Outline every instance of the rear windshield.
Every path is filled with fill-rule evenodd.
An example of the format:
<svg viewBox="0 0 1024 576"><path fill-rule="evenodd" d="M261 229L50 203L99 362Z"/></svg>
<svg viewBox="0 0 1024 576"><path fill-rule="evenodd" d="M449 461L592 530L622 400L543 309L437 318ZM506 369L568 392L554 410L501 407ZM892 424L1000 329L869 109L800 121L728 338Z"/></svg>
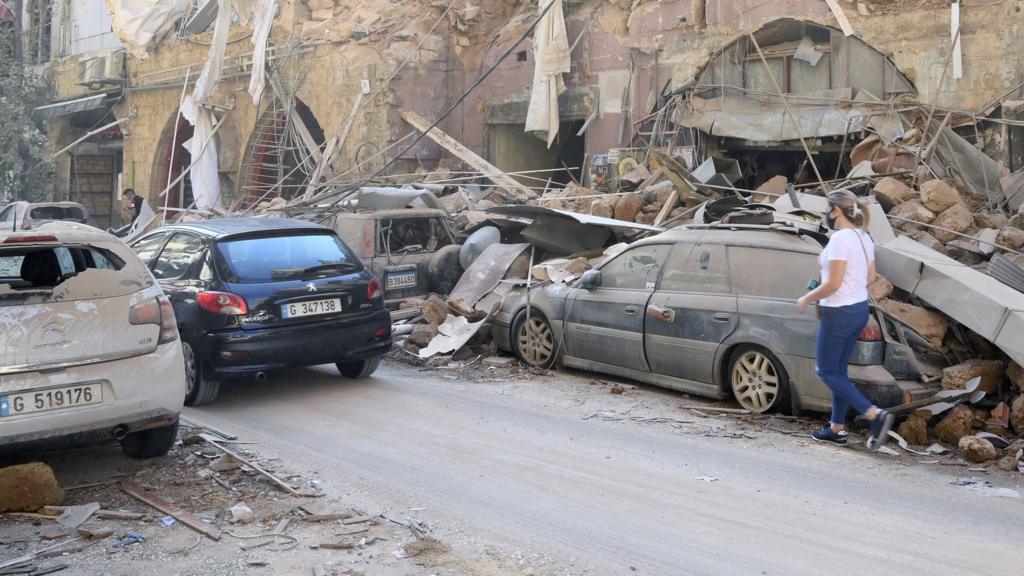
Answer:
<svg viewBox="0 0 1024 576"><path fill-rule="evenodd" d="M78 207L46 206L34 207L30 212L30 218L33 220L69 220L83 222L86 218L84 211Z"/></svg>
<svg viewBox="0 0 1024 576"><path fill-rule="evenodd" d="M254 283L347 274L362 269L362 265L347 247L333 234L314 234L251 238L222 241L217 246L218 260L227 282Z"/></svg>
<svg viewBox="0 0 1024 576"><path fill-rule="evenodd" d="M38 247L8 248L0 250L0 288L19 290L51 289L82 272L90 269L107 270L121 270L125 263L118 256L106 250L88 246L57 246L55 247Z"/></svg>

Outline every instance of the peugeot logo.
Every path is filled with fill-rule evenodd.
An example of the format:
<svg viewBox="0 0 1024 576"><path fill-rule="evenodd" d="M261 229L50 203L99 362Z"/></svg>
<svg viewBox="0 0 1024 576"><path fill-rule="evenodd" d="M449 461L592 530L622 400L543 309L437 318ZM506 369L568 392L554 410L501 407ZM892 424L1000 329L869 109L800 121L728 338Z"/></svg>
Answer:
<svg viewBox="0 0 1024 576"><path fill-rule="evenodd" d="M311 282L306 284L307 290L309 292L317 292L318 290L317 286L313 283Z"/></svg>

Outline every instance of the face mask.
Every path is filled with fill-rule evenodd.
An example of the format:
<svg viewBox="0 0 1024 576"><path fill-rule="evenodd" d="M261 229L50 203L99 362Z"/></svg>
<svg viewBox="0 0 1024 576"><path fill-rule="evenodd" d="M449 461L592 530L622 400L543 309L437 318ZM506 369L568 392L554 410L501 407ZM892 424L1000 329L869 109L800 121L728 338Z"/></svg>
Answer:
<svg viewBox="0 0 1024 576"><path fill-rule="evenodd" d="M834 230L836 226L836 219L832 215L834 211L833 207L825 216L825 226L829 229Z"/></svg>

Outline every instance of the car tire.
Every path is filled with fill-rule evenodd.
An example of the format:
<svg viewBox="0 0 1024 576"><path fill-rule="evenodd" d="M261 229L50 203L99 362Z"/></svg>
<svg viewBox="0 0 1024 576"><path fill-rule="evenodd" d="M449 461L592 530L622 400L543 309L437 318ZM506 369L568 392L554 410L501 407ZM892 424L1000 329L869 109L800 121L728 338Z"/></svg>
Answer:
<svg viewBox="0 0 1024 576"><path fill-rule="evenodd" d="M359 379L366 378L373 374L379 367L381 360L379 355L374 357L365 359L360 361L336 363L336 366L342 376L353 379Z"/></svg>
<svg viewBox="0 0 1024 576"><path fill-rule="evenodd" d="M199 356L195 353L192 345L186 341L182 341L182 350L185 361L186 383L186 394L184 403L189 406L198 406L212 402L219 395L220 382L207 376L208 370Z"/></svg>
<svg viewBox="0 0 1024 576"><path fill-rule="evenodd" d="M169 451L176 441L180 422L175 421L172 425L149 429L128 434L120 442L123 453L131 459L144 459L164 456Z"/></svg>
<svg viewBox="0 0 1024 576"><path fill-rule="evenodd" d="M514 353L524 364L538 368L550 368L558 358L559 344L556 340L549 321L542 313L536 310L531 310L529 317L529 322L533 327L533 333L529 334L527 330L527 315L526 311L521 312L513 323L510 339Z"/></svg>
<svg viewBox="0 0 1024 576"><path fill-rule="evenodd" d="M449 294L458 282L463 272L460 262L461 247L457 245L449 245L438 250L429 261L427 266L428 284L431 290L437 293L445 295Z"/></svg>
<svg viewBox="0 0 1024 576"><path fill-rule="evenodd" d="M769 351L758 346L744 345L739 347L731 354L726 375L733 396L742 407L754 413L765 413L771 411L788 412L791 408L789 382L786 372L780 361Z"/></svg>

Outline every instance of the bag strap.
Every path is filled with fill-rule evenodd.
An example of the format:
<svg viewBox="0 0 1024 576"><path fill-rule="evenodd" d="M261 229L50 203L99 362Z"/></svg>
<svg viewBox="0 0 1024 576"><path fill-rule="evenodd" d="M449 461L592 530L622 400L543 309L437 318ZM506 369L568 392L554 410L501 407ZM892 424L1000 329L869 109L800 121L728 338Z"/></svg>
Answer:
<svg viewBox="0 0 1024 576"><path fill-rule="evenodd" d="M855 230L855 232L858 237L858 239L862 248L862 252L864 256L866 266L870 267L871 263L871 259L869 258L867 253L865 244L862 236L862 232Z"/></svg>

